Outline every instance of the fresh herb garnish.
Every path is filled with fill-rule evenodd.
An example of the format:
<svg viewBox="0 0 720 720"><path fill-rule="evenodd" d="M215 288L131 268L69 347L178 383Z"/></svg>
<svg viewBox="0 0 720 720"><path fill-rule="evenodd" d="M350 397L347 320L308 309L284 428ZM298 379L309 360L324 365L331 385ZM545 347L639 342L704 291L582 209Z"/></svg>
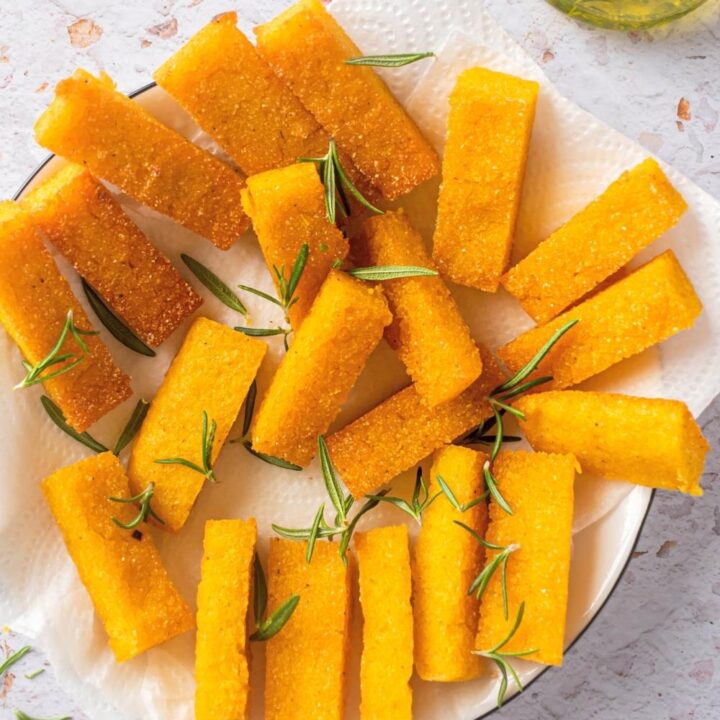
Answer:
<svg viewBox="0 0 720 720"><path fill-rule="evenodd" d="M156 459L155 462L159 464L176 464L184 466L205 476L206 480L213 482L217 482L212 463L212 452L217 428L217 424L215 420L209 421L207 412L203 409L202 418L201 443L201 456L202 466L186 459L177 457L171 458Z"/></svg>
<svg viewBox="0 0 720 720"><path fill-rule="evenodd" d="M323 437L318 435L318 452L325 486L336 513L333 526L327 523L324 516L325 505L321 503L310 528L287 528L272 524L273 530L282 537L293 540L306 540L308 544L306 555L307 563L311 562L316 541L320 538L329 539L340 536L339 552L343 562L348 565L347 552L352 535L361 517L377 506L387 491L382 492L368 500L350 521L349 513L355 501L351 494L344 495Z"/></svg>
<svg viewBox="0 0 720 720"><path fill-rule="evenodd" d="M41 668L39 669L34 671L30 673L25 674L25 678L29 680L33 680L34 679L45 672L45 668Z"/></svg>
<svg viewBox="0 0 720 720"><path fill-rule="evenodd" d="M140 493L134 496L126 498L114 497L109 497L108 500L116 503L129 504L139 503L140 507L138 514L134 519L127 523L120 521L116 516L112 516L113 522L122 529L131 530L147 520L150 515L163 525L164 522L154 511L151 506L151 502L154 495L155 486L155 482L150 482L148 486Z"/></svg>
<svg viewBox="0 0 720 720"><path fill-rule="evenodd" d="M346 216L350 214L350 209L345 191L349 192L362 206L377 214L383 214L385 212L368 201L351 181L341 164L335 141L331 138L329 142L328 152L322 157L304 157L298 158L298 162L312 162L317 164L325 189L325 203L327 219L335 225L337 217L338 199L340 199L340 211Z"/></svg>
<svg viewBox="0 0 720 720"><path fill-rule="evenodd" d="M121 433L112 452L118 456L122 450L130 443L140 428L146 416L151 404L141 398L136 405L131 415Z"/></svg>
<svg viewBox="0 0 720 720"><path fill-rule="evenodd" d="M33 717L20 710L16 709L12 712L14 712L16 720L72 720L72 716L65 716L61 718L41 718Z"/></svg>
<svg viewBox="0 0 720 720"><path fill-rule="evenodd" d="M435 52L422 52L418 53L410 53L383 55L370 55L351 58L344 60L344 63L348 65L386 67L399 67L407 65L429 57L435 56Z"/></svg>
<svg viewBox="0 0 720 720"><path fill-rule="evenodd" d="M276 635L288 621L294 612L300 600L300 595L292 595L271 614L268 618L264 618L267 605L267 585L263 568L256 552L254 560L254 599L253 603L255 623L257 628L255 632L250 636L250 640L259 641L266 641Z"/></svg>
<svg viewBox="0 0 720 720"><path fill-rule="evenodd" d="M30 652L32 651L32 646L27 645L7 657L0 665L0 677Z"/></svg>
<svg viewBox="0 0 720 720"><path fill-rule="evenodd" d="M13 389L21 389L53 379L66 373L78 366L90 351L82 336L98 335L97 331L86 330L75 326L72 309L68 311L60 334L55 344L45 358L33 365L23 359L22 364L26 371L26 376ZM72 353L59 353L69 333L82 351L79 356ZM57 365L63 365L60 368L43 375L45 371Z"/></svg>
<svg viewBox="0 0 720 720"><path fill-rule="evenodd" d="M250 336L268 336L283 335L285 350L289 349L288 341L289 335L293 332L290 322L289 311L297 302L299 298L295 294L306 265L309 253L309 244L303 244L299 250L288 278L285 277L285 266L278 267L273 264L273 269L279 290L279 299L250 286L240 285L238 287L280 307L283 311L287 327L269 328L254 328L242 326L235 327L236 330Z"/></svg>
<svg viewBox="0 0 720 720"><path fill-rule="evenodd" d="M156 357L155 351L142 341L110 308L100 296L86 281L82 279L83 290L90 305L100 321L113 336L122 344L137 353L149 357Z"/></svg>
<svg viewBox="0 0 720 720"><path fill-rule="evenodd" d="M47 396L42 395L40 399L41 403L47 414L55 425L68 435L74 439L97 453L107 452L109 449L85 431L81 433L72 428L67 422L61 410L54 401Z"/></svg>
<svg viewBox="0 0 720 720"><path fill-rule="evenodd" d="M250 429L257 395L257 384L256 380L253 380L248 391L245 401L242 435L246 436Z"/></svg>
<svg viewBox="0 0 720 720"><path fill-rule="evenodd" d="M476 498L465 503L460 503L447 483L440 474L436 474L436 479L441 488L442 492L445 494L452 506L459 512L463 513L472 508L486 501L488 492L483 493Z"/></svg>
<svg viewBox="0 0 720 720"><path fill-rule="evenodd" d="M231 309L236 311L247 317L247 309L232 289L214 273L208 268L197 260L186 254L181 254L181 258L185 264L202 284L215 295L218 300Z"/></svg>
<svg viewBox="0 0 720 720"><path fill-rule="evenodd" d="M420 266L370 266L368 267L349 269L346 273L357 279L369 281L384 281L402 278L429 276L437 276L438 272L432 269Z"/></svg>
<svg viewBox="0 0 720 720"><path fill-rule="evenodd" d="M492 660L500 670L501 680L497 698L497 706L502 707L508 687L509 675L511 675L519 690L523 691L523 685L517 673L509 661L509 658L523 657L535 653L537 649L513 652L502 652L502 648L512 639L520 626L523 618L525 607L525 601L520 603L516 618L510 631L504 639L488 650L472 650L473 654Z"/></svg>
<svg viewBox="0 0 720 720"><path fill-rule="evenodd" d="M430 497L428 486L424 479L422 467L417 467L416 479L412 497L410 502L402 498L385 495L365 495L369 499L391 504L407 514L420 524L422 521L422 514L443 492L443 490L439 491L434 495Z"/></svg>

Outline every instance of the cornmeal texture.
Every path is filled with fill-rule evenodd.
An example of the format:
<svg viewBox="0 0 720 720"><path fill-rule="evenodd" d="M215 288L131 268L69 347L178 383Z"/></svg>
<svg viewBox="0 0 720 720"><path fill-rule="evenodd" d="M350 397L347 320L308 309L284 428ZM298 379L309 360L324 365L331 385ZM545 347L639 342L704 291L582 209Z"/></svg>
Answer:
<svg viewBox="0 0 720 720"><path fill-rule="evenodd" d="M161 253L129 218L106 188L80 165L69 164L37 188L21 201L32 221L73 265L79 274L96 290L119 317L143 340L150 345L158 347L203 300L180 275L166 256Z"/></svg>
<svg viewBox="0 0 720 720"><path fill-rule="evenodd" d="M354 164L387 199L397 198L438 173L439 163L436 153L372 67L347 65L343 61L363 54L318 0L301 0L270 22L255 29L259 50L305 106L351 158Z"/></svg>
<svg viewBox="0 0 720 720"><path fill-rule="evenodd" d="M250 600L253 563L257 532L255 519L248 520L210 520L205 524L204 549L197 600L198 608L197 616L195 720L243 720L247 717L249 694L248 644L247 639L247 617Z"/></svg>
<svg viewBox="0 0 720 720"><path fill-rule="evenodd" d="M248 177L247 188L242 194L243 207L250 217L268 268L278 289L278 280L273 268L284 269L284 277L288 279L299 252L305 243L309 248L308 259L295 293L297 301L290 309L289 314L293 327L297 328L307 314L322 284L335 263L342 263L348 253L348 241L340 230L327 219L323 185L314 164L302 163Z"/></svg>
<svg viewBox="0 0 720 720"><path fill-rule="evenodd" d="M35 133L38 143L56 153L86 167L92 174L109 182L147 206L165 215L211 241L221 249L228 249L250 225L240 204L240 191L244 185L244 178L227 165L160 122L137 103L116 91L113 83L105 74L98 78L79 68L74 74L57 85L55 98L35 124Z"/></svg>
<svg viewBox="0 0 720 720"><path fill-rule="evenodd" d="M482 568L484 553L482 545L466 530L454 522L462 522L484 537L487 524L487 504L483 502L463 512L457 511L443 493L425 510L414 554L413 579L413 601L415 616L415 666L418 674L423 680L449 682L469 680L482 674L481 658L472 654L477 626L479 602L474 594L468 595L468 590ZM481 496L485 489L483 466L488 458L484 453L449 444L435 453L430 476L429 490L431 497L441 491L437 476L441 476L461 504L469 503Z"/></svg>
<svg viewBox="0 0 720 720"><path fill-rule="evenodd" d="M356 534L354 539L359 571L359 592L363 618L363 639L360 678L360 691L361 695L360 714L361 720L412 720L412 691L409 683L413 672L413 610L411 604L411 572L407 525L376 528L368 532Z"/></svg>
<svg viewBox="0 0 720 720"><path fill-rule="evenodd" d="M515 543L521 547L511 553L507 565L508 619L504 615L500 571L494 572L481 600L475 649L486 650L496 645L508 635L516 618L521 601L525 603L524 617L516 633L502 650L507 653L536 649L527 659L550 665L562 665L571 552L574 482L577 460L571 455L559 455L519 451L500 453L493 466L499 489L514 512L510 516L492 499L489 506L489 523L486 536L488 542L505 547ZM497 551L487 550L488 563Z"/></svg>
<svg viewBox="0 0 720 720"><path fill-rule="evenodd" d="M540 364L536 374L553 375L554 381L542 387L549 389L562 389L576 384L662 341L691 326L702 309L700 300L672 251L668 250L605 290L593 296L546 324L530 330L501 348L497 353L512 373L524 366L557 329L573 319L580 320L557 343Z"/></svg>
<svg viewBox="0 0 720 720"><path fill-rule="evenodd" d="M289 350L277 370L257 412L252 429L252 444L256 450L305 467L315 455L318 435L325 433L339 412L371 353L382 338L383 331L392 319L381 289L366 282L353 279L344 273L332 270L326 279L308 315L297 332Z"/></svg>
<svg viewBox="0 0 720 720"><path fill-rule="evenodd" d="M152 507L164 522L163 528L176 533L182 528L206 480L203 474L181 465L156 463L156 459L183 458L202 467L202 412L207 412L209 424L215 419L217 428L212 454L212 462L216 459L228 435L267 349L266 344L206 318L198 318L193 324L153 401L132 448L128 469L133 495L142 492L150 482L156 483Z"/></svg>
<svg viewBox="0 0 720 720"><path fill-rule="evenodd" d="M250 175L295 163L300 156L317 156L326 154L329 140L326 132L236 26L236 13L228 12L217 16L156 71L154 77L158 84L169 93L191 114L194 119L235 161L245 174Z"/></svg>
<svg viewBox="0 0 720 720"><path fill-rule="evenodd" d="M575 454L584 471L660 489L680 491L692 495L702 495L700 484L706 455L710 447L686 405L675 400L651 399L599 392L552 391L519 398L513 405L527 415L521 424L527 438L536 451Z"/></svg>
<svg viewBox="0 0 720 720"><path fill-rule="evenodd" d="M279 633L267 641L265 687L265 720L287 720L291 718L311 718L315 720L343 720L351 604L349 572L339 555L337 543L320 541L316 544L311 564L306 561L307 543L274 538L270 542L268 578L268 615L292 595L300 595L300 600L291 618Z"/></svg>
<svg viewBox="0 0 720 720"><path fill-rule="evenodd" d="M551 235L503 277L502 284L538 323L545 323L560 313L626 264L640 251L676 224L687 208L687 204L670 182L654 159L647 159L615 180L602 194Z"/></svg>
<svg viewBox="0 0 720 720"><path fill-rule="evenodd" d="M479 351L455 302L441 277L412 277L385 281L383 286L393 317L393 322L386 330L385 336L405 365L418 393L429 405L434 406L453 399L479 377L482 371L482 363ZM400 210L369 218L365 223L359 240L367 251L369 265L405 265L435 268L426 251L422 237L411 225L404 212Z"/></svg>
<svg viewBox="0 0 720 720"><path fill-rule="evenodd" d="M60 336L68 311L72 309L75 326L87 330L93 329L85 313L57 268L50 254L34 230L28 216L18 204L9 201L0 203L0 308L0 321L29 364L36 364L47 356ZM82 432L131 395L130 379L116 366L107 348L97 336L82 336L89 350L80 364L70 371L44 383L45 390L61 409L68 423L75 429ZM69 333L60 352L81 356L82 350ZM43 371L44 376L61 368L60 364ZM25 372L18 363L18 382Z"/></svg>
<svg viewBox="0 0 720 720"><path fill-rule="evenodd" d="M327 438L327 445L334 464L345 485L357 499L380 488L402 472L412 467L435 450L473 429L492 414L487 399L488 394L503 380L496 362L489 354L483 353L484 371L480 378L456 398L430 409L412 385L398 392L359 418Z"/></svg>
<svg viewBox="0 0 720 720"><path fill-rule="evenodd" d="M539 87L535 82L478 67L467 70L460 75L451 94L436 227L434 235L433 257L444 275L455 282L490 292L495 292L509 261Z"/></svg>
<svg viewBox="0 0 720 720"><path fill-rule="evenodd" d="M190 609L168 577L148 527L142 523L135 531L122 529L112 521L113 515L126 524L138 514L136 505L111 502L108 497L129 497L128 481L118 459L110 451L86 459L58 471L42 481L42 490L63 536L67 549L88 592L109 638L109 644L118 662L129 660L149 649L193 628L194 620Z"/></svg>

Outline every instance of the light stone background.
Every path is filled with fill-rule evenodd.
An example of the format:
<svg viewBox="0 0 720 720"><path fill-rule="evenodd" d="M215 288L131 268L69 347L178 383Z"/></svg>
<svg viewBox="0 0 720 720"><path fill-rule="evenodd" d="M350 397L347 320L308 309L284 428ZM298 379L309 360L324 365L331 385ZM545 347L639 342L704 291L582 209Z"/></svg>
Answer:
<svg viewBox="0 0 720 720"><path fill-rule="evenodd" d="M707 494L701 499L657 493L637 550L619 586L598 619L566 657L565 668L551 670L494 717L518 720L714 720L720 717L720 607L720 485L715 480L720 468L720 458L713 452L703 481ZM675 166L715 196L720 196L720 1L714 0L686 19L664 29L625 33L600 31L571 21L539 0L487 0L486 7L540 65L565 95ZM107 70L125 92L148 83L153 69L215 14L240 4L255 23L265 20L287 2L283 0L81 0L0 0L0 196L10 196L46 153L33 143L32 122L50 99L54 83L78 66ZM37 716L72 715L74 720L89 720L57 686L39 647L0 682L0 720L11 720L15 706ZM706 435L715 446L720 438L720 400L700 418ZM0 656L22 646L25 640L5 628L0 635ZM44 666L47 672L30 682L23 675ZM389 52L427 48L388 48Z"/></svg>

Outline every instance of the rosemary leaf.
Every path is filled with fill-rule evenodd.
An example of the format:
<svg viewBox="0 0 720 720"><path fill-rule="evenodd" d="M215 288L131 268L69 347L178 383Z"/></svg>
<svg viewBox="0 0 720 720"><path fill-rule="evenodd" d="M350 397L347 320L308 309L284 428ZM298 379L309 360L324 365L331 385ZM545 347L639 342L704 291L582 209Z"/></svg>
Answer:
<svg viewBox="0 0 720 720"><path fill-rule="evenodd" d="M256 380L253 380L248 391L245 401L244 414L242 430L242 435L246 436L250 428L253 416L257 393L257 384Z"/></svg>
<svg viewBox="0 0 720 720"><path fill-rule="evenodd" d="M260 623L265 614L267 603L267 587L265 574L257 551L254 555L254 564L253 587L254 591L253 602L254 615L256 626Z"/></svg>
<svg viewBox="0 0 720 720"><path fill-rule="evenodd" d="M343 60L346 65L385 67L392 68L404 66L435 55L435 52L421 52L419 53L412 53L381 55L373 55L356 57Z"/></svg>
<svg viewBox="0 0 720 720"><path fill-rule="evenodd" d="M328 155L330 164L333 164L341 185L364 207L374 213L383 215L384 211L371 203L366 199L350 179L341 164L335 141L331 139L329 145Z"/></svg>
<svg viewBox="0 0 720 720"><path fill-rule="evenodd" d="M310 539L312 528L288 528L274 524L271 525L274 532L287 539L303 541ZM320 527L317 533L317 538L331 538L343 532L341 528L326 528Z"/></svg>
<svg viewBox="0 0 720 720"><path fill-rule="evenodd" d="M369 267L357 268L346 271L348 274L357 279L369 281L383 281L401 278L428 276L438 276L438 271L429 268L418 266L371 266Z"/></svg>
<svg viewBox="0 0 720 720"><path fill-rule="evenodd" d="M265 641L275 636L284 626L287 623L294 612L300 600L300 596L294 594L272 613L268 618L258 625L257 630L250 636L250 640L259 641Z"/></svg>
<svg viewBox="0 0 720 720"><path fill-rule="evenodd" d="M498 489L495 478L490 468L490 463L486 462L483 468L483 472L485 481L490 494L497 503L507 514L512 515L513 511Z"/></svg>
<svg viewBox="0 0 720 720"><path fill-rule="evenodd" d="M336 165L331 159L325 161L322 167L322 179L325 191L324 195L327 219L333 224L336 224L336 199L337 195L336 186Z"/></svg>
<svg viewBox="0 0 720 720"><path fill-rule="evenodd" d="M299 282L304 271L307 261L309 253L309 245L305 242L300 249L293 265L289 279L287 283L285 295L283 299L287 308L297 299L294 296Z"/></svg>
<svg viewBox="0 0 720 720"><path fill-rule="evenodd" d="M25 674L25 678L29 680L33 680L34 679L45 672L45 668L41 668L29 673Z"/></svg>
<svg viewBox="0 0 720 720"><path fill-rule="evenodd" d="M318 435L317 441L318 451L321 469L325 486L331 501L337 512L339 518L338 525L344 523L346 516L346 512L344 498L334 467L330 458L327 446L322 435Z"/></svg>
<svg viewBox="0 0 720 720"><path fill-rule="evenodd" d="M251 442L247 440L242 440L241 443L244 448L254 456L267 463L278 467L290 470L298 471L302 470L302 467L284 460L255 450L252 446ZM235 443L239 441L231 441Z"/></svg>
<svg viewBox="0 0 720 720"><path fill-rule="evenodd" d="M18 709L14 709L14 713L16 720L72 720L72 716L65 716L61 718L41 718L33 717Z"/></svg>
<svg viewBox="0 0 720 720"><path fill-rule="evenodd" d="M122 344L131 350L147 357L156 357L156 352L142 341L121 319L116 316L100 296L83 278L82 287L88 302L100 321L113 336Z"/></svg>
<svg viewBox="0 0 720 720"><path fill-rule="evenodd" d="M0 665L0 677L30 652L32 651L32 646L26 645L7 657Z"/></svg>
<svg viewBox="0 0 720 720"><path fill-rule="evenodd" d="M142 523L147 521L149 514L162 524L165 522L154 512L151 506L151 502L154 494L155 482L150 482L148 486L140 493L131 497L109 497L108 500L114 502L122 504L130 504L139 503L140 507L139 511L136 517L127 523L120 521L116 516L112 516L113 522L119 527L126 530L132 530Z"/></svg>
<svg viewBox="0 0 720 720"><path fill-rule="evenodd" d="M66 434L95 452L100 453L108 451L109 449L86 432L81 433L72 428L67 422L60 408L47 396L42 395L40 399L42 405L52 422Z"/></svg>
<svg viewBox="0 0 720 720"><path fill-rule="evenodd" d="M202 466L186 459L177 457L169 458L156 459L154 463L161 464L177 464L188 468L205 476L206 480L215 483L217 481L212 464L212 452L217 426L217 422L213 419L209 424L208 413L204 409L202 414L201 437L201 456Z"/></svg>
<svg viewBox="0 0 720 720"><path fill-rule="evenodd" d="M149 409L150 403L141 398L136 405L129 419L115 445L113 453L118 456L122 450L130 443L140 428L146 416Z"/></svg>
<svg viewBox="0 0 720 720"><path fill-rule="evenodd" d="M320 529L320 525L324 516L325 506L323 502L320 506L313 521L308 538L308 545L306 553L306 561L308 564L311 562L314 551L314 549Z"/></svg>
<svg viewBox="0 0 720 720"><path fill-rule="evenodd" d="M241 301L231 288L207 267L187 254L181 254L181 258L185 264L202 284L215 295L218 300L231 309L247 317L247 310Z"/></svg>
<svg viewBox="0 0 720 720"><path fill-rule="evenodd" d="M238 287L243 290L249 292L266 300L274 304L282 307L282 304L279 300L264 292L252 287L240 284L239 283Z"/></svg>
<svg viewBox="0 0 720 720"><path fill-rule="evenodd" d="M236 326L234 329L249 336L256 337L263 337L280 335L285 334L285 335L289 334L289 331L283 328L254 328L242 326Z"/></svg>

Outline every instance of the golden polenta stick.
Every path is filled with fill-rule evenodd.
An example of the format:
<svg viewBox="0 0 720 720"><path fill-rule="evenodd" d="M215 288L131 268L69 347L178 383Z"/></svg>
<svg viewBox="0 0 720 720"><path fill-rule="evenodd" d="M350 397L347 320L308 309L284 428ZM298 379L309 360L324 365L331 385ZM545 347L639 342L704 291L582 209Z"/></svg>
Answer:
<svg viewBox="0 0 720 720"><path fill-rule="evenodd" d="M27 361L33 365L44 359L56 343L66 322L68 311L72 311L75 325L84 330L92 329L89 320L57 268L51 256L34 230L28 216L17 203L3 201L0 205L0 284L0 321ZM131 395L130 379L116 366L107 348L98 337L91 335L82 336L90 352L85 355L69 333L59 354L70 353L84 359L75 368L44 383L44 387L63 412L68 423L80 433ZM63 365L52 365L41 376L57 371Z"/></svg>
<svg viewBox="0 0 720 720"><path fill-rule="evenodd" d="M249 693L249 675L247 641L247 618L250 601L252 571L257 532L255 520L210 520L205 524L204 551L197 601L198 606L195 675L196 679L195 720L216 720L221 717L230 720L244 720L247 716Z"/></svg>
<svg viewBox="0 0 720 720"><path fill-rule="evenodd" d="M319 124L236 26L237 13L229 12L217 16L194 36L155 72L154 77L160 86L172 95L235 161L247 176L295 163L300 156L320 156L327 152L328 136Z"/></svg>
<svg viewBox="0 0 720 720"><path fill-rule="evenodd" d="M555 331L568 322L577 318L579 322L562 337L539 365L538 375L553 375L554 381L542 387L561 389L578 383L654 345L691 326L702 309L700 300L672 251L667 250L613 285L569 310L548 323L530 330L499 349L498 354L511 371L515 372L525 365Z"/></svg>
<svg viewBox="0 0 720 720"><path fill-rule="evenodd" d="M433 408L428 406L412 385L398 392L359 418L327 438L327 445L334 465L346 486L355 497L359 498L380 488L402 472L412 467L435 450L472 430L492 414L487 399L488 395L503 379L496 362L488 353L482 352L484 371L480 378L456 398Z"/></svg>
<svg viewBox="0 0 720 720"><path fill-rule="evenodd" d="M318 435L325 433L337 415L370 355L381 339L383 330L392 320L381 288L350 277L345 273L333 270L324 282L307 317L299 328L289 350L275 374L256 415L252 429L252 443L255 450L304 466L308 464L315 454Z"/></svg>
<svg viewBox="0 0 720 720"><path fill-rule="evenodd" d="M479 650L488 650L506 637L511 630L521 603L525 603L524 617L515 635L503 648L503 653L537 650L526 658L544 664L561 665L563 656L571 550L574 484L577 461L572 455L559 455L520 451L500 453L493 465L493 470L503 496L513 510L512 516L491 499L486 541L505 548L519 546L510 552L507 567L508 614L506 618L502 596L501 568L494 572L481 599L478 628L475 647ZM487 562L491 561L499 551L487 550Z"/></svg>
<svg viewBox="0 0 720 720"><path fill-rule="evenodd" d="M267 642L265 685L265 720L287 720L291 718L312 718L316 720L342 720L345 701L345 679L347 663L351 604L349 572L339 555L336 543L320 542L315 546L311 564L306 561L307 543L274 538L270 542L268 577L268 616L292 595L301 596L296 610L281 631Z"/></svg>
<svg viewBox="0 0 720 720"><path fill-rule="evenodd" d="M432 406L448 401L457 396L479 377L482 371L480 353L452 296L441 277L414 277L387 281L383 285L393 317L393 322L384 333L389 343L396 351L405 365L419 395ZM368 218L365 222L359 240L370 265L408 265L435 268L427 254L422 237L411 225L404 212L400 210Z"/></svg>
<svg viewBox="0 0 720 720"><path fill-rule="evenodd" d="M203 412L207 413L209 423L216 422L217 426L210 461L215 461L228 435L267 349L266 344L206 318L198 318L193 324L154 399L133 446L128 469L133 494L141 493L151 482L155 484L153 508L164 522L163 528L176 532L183 527L206 479L202 473L178 464L158 464L157 459L182 458L202 467L202 434Z"/></svg>
<svg viewBox="0 0 720 720"><path fill-rule="evenodd" d="M117 91L109 77L103 74L99 79L80 69L57 85L55 98L35 124L35 135L39 144L60 155L85 166L91 173L113 184L137 200L210 240L221 249L228 249L248 227L248 220L241 209L240 191L244 185L243 176L209 153L194 145L178 133L164 125L138 104Z"/></svg>
<svg viewBox="0 0 720 720"><path fill-rule="evenodd" d="M462 512L453 507L445 495L441 495L423 512L423 520L414 553L413 578L413 602L415 617L415 666L418 674L423 680L450 682L472 679L481 675L481 660L470 652L475 646L479 601L468 590L481 569L484 556L483 548L471 534L454 522L460 521L484 537L487 523L487 506L484 501ZM437 480L438 474L446 482L461 505L477 500L484 491L483 466L487 458L486 454L462 447L449 445L435 452L429 484L430 497L442 490Z"/></svg>
<svg viewBox="0 0 720 720"><path fill-rule="evenodd" d="M458 78L450 97L450 108L442 171L443 178L438 201L438 213L433 242L433 256L443 274L455 282L494 293L509 261L539 87L535 82L477 67L465 71Z"/></svg>
<svg viewBox="0 0 720 720"><path fill-rule="evenodd" d="M169 578L147 526L141 523L135 531L120 528L112 518L128 523L137 515L135 505L112 502L109 497L129 497L128 481L117 457L108 451L78 462L56 472L43 481L42 490L63 536L66 546L109 637L109 644L118 662L128 660L194 627L194 620L190 609Z"/></svg>
<svg viewBox="0 0 720 720"><path fill-rule="evenodd" d="M669 181L656 161L651 157L620 176L597 198L552 234L503 277L502 284L517 299L536 322L543 323L553 318L627 263L640 251L676 224L687 208L685 201Z"/></svg>
<svg viewBox="0 0 720 720"><path fill-rule="evenodd" d="M354 164L387 199L397 198L438 173L439 163L435 152L414 123L371 67L346 65L343 61L363 54L318 0L301 0L268 23L256 28L258 48L301 101L337 142L340 149L350 156Z"/></svg>
<svg viewBox="0 0 720 720"><path fill-rule="evenodd" d="M528 440L535 449L547 452L575 454L584 471L651 487L679 491L695 495L702 495L700 484L705 458L710 447L686 405L676 400L642 398L610 393L571 391L552 391L519 398L513 404L527 416L521 424Z"/></svg>
<svg viewBox="0 0 720 720"><path fill-rule="evenodd" d="M359 572L359 592L363 618L363 644L360 675L361 704L360 709L361 720L412 720L412 692L409 684L413 670L413 611L411 605L411 573L407 526L380 527L354 536Z"/></svg>
<svg viewBox="0 0 720 720"><path fill-rule="evenodd" d="M287 278L303 245L307 243L309 250L307 261L295 294L298 300L290 309L289 314L293 327L297 328L307 314L323 282L334 263L343 261L348 253L348 243L342 232L328 220L325 207L324 188L314 164L300 163L248 177L247 187L242 193L242 200L245 211L251 219L266 262L277 287L279 287L274 268L283 269Z"/></svg>
<svg viewBox="0 0 720 720"><path fill-rule="evenodd" d="M203 300L182 277L168 260L147 238L125 213L107 189L82 166L68 164L47 181L41 184L22 200L22 205L28 212L32 221L73 265L78 272L103 298L113 310L139 337L151 346L159 346Z"/></svg>

